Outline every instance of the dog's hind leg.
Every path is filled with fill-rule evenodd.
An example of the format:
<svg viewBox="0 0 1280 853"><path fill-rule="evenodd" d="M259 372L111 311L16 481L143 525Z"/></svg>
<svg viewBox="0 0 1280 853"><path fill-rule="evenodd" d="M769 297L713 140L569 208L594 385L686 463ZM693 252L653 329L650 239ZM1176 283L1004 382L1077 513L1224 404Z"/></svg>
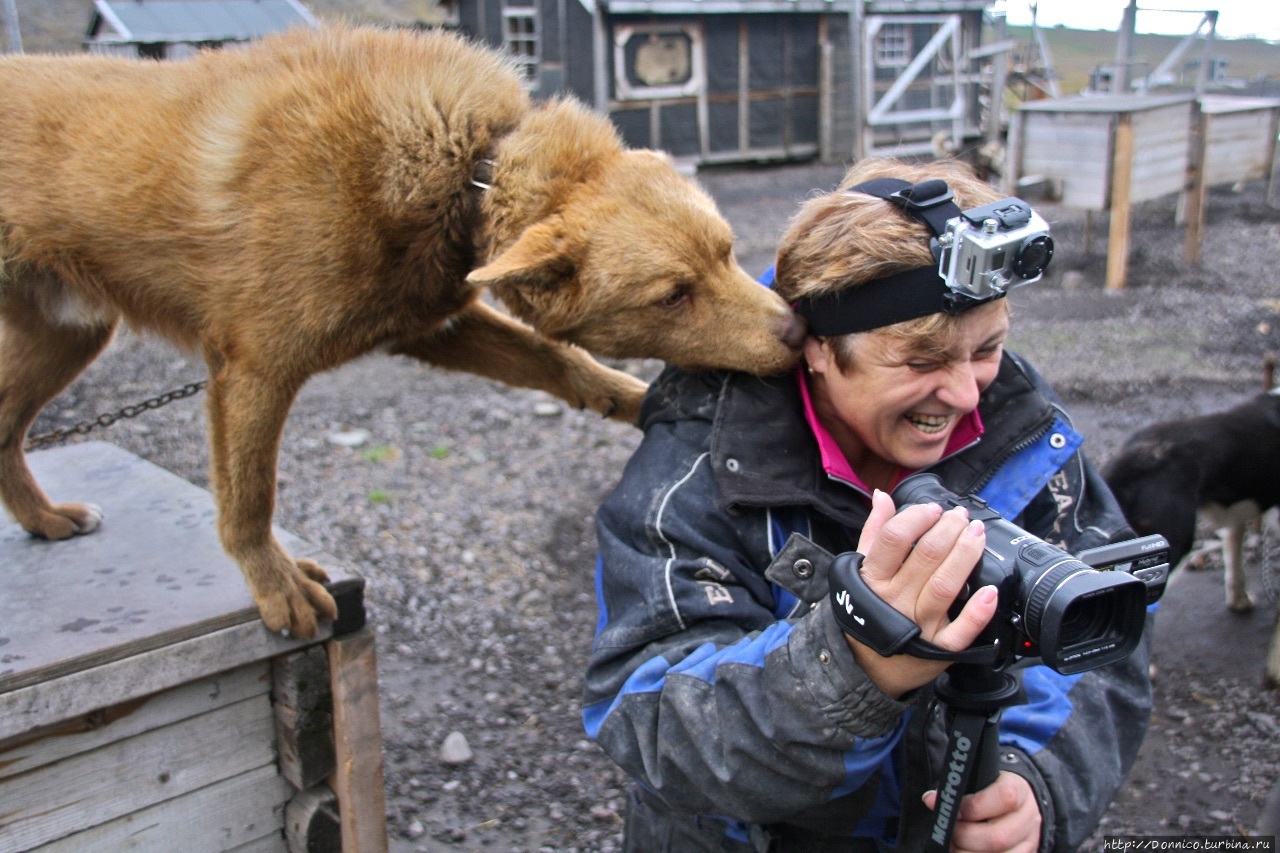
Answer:
<svg viewBox="0 0 1280 853"><path fill-rule="evenodd" d="M436 333L392 346L391 352L411 356L443 368L468 372L515 386L544 390L579 408L589 408L614 419L635 424L647 385L635 377L601 364L582 349L545 338L529 327L477 301L451 317L447 326Z"/></svg>
<svg viewBox="0 0 1280 853"><path fill-rule="evenodd" d="M67 297L61 283L51 277L33 277L0 281L0 498L15 520L32 535L53 540L93 532L103 519L100 508L86 503L52 503L36 482L27 465L24 450L27 432L42 408L76 378L106 346L113 336L116 319L92 312L76 312L77 305ZM67 316L56 316L60 310Z"/></svg>
<svg viewBox="0 0 1280 853"><path fill-rule="evenodd" d="M1243 562L1244 540L1250 525L1257 520L1260 511L1253 501L1241 501L1223 510L1215 505L1206 508L1206 513L1214 522L1226 525L1223 541L1224 583L1225 600L1228 608L1237 613L1251 612L1256 604L1249 590Z"/></svg>
<svg viewBox="0 0 1280 853"><path fill-rule="evenodd" d="M274 509L279 442L284 424L299 383L286 383L274 371L268 374L211 358L208 407L214 492L218 509L218 532L224 548L240 566L264 622L270 630L309 639L317 633L317 620L333 620L337 614L336 604L321 583L328 579L322 567L310 560L292 558L270 531Z"/></svg>

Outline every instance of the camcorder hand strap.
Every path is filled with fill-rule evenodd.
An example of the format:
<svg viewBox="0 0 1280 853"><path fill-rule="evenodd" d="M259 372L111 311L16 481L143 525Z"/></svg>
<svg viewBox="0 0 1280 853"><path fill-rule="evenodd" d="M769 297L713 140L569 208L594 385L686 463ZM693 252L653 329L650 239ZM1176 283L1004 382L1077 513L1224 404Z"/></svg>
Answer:
<svg viewBox="0 0 1280 853"><path fill-rule="evenodd" d="M835 559L829 572L830 598L834 614L843 631L885 657L906 653L919 658L979 664L992 664L998 659L999 647L995 643L976 646L960 651L951 651L919 638L920 627L883 600L869 587L861 576L860 569L864 556L857 552L844 552Z"/></svg>

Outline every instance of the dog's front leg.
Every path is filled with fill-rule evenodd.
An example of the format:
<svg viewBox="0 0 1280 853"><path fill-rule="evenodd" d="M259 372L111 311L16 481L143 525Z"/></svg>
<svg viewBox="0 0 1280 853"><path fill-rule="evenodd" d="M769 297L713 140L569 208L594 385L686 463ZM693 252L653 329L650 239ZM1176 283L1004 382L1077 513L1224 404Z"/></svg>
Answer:
<svg viewBox="0 0 1280 853"><path fill-rule="evenodd" d="M635 425L647 385L635 377L601 364L580 348L546 339L531 328L477 301L450 318L447 326L435 333L394 345L391 352L411 356L443 368L469 372L515 386L544 390L579 408L589 408L609 417Z"/></svg>
<svg viewBox="0 0 1280 853"><path fill-rule="evenodd" d="M1247 613L1254 609L1255 603L1247 587L1247 581L1243 564L1243 549L1246 532L1246 521L1240 517L1231 517L1223 543L1224 573L1224 583L1227 607L1236 613Z"/></svg>
<svg viewBox="0 0 1280 853"><path fill-rule="evenodd" d="M238 562L268 630L309 638L317 634L317 620L331 620L337 616L336 604L321 583L328 579L323 569L311 560L292 558L271 533L279 442L297 387L225 362L216 370L211 362L209 415L214 491L218 509L218 530L224 549Z"/></svg>

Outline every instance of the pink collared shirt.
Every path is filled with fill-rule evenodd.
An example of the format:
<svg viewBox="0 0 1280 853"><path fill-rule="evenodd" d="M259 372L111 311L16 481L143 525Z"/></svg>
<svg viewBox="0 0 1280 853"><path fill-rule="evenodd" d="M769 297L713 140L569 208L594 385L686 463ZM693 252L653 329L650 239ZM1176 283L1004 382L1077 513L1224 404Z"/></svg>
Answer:
<svg viewBox="0 0 1280 853"><path fill-rule="evenodd" d="M870 496L872 490L865 484L854 470L831 434L822 424L817 415L804 373L802 364L796 374L800 388L805 417L819 448L822 465L828 476L844 481ZM949 439L942 459L947 458L977 442L985 430L976 409L961 418ZM898 467L892 486L916 471Z"/></svg>

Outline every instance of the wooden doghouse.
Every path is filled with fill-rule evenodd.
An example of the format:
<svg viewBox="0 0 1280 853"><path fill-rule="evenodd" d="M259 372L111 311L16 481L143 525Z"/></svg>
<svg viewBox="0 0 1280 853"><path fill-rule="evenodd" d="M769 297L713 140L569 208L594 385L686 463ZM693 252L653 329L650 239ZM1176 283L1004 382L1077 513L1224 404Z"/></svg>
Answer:
<svg viewBox="0 0 1280 853"><path fill-rule="evenodd" d="M1008 135L1010 171L1007 179L1014 194L1021 179L1032 177L1048 182L1063 205L1091 212L1108 210L1111 216L1106 281L1107 289L1123 288L1127 267L1131 210L1132 204L1184 191L1187 180L1195 99L1193 94L1081 96L1023 103L1016 112Z"/></svg>
<svg viewBox="0 0 1280 853"><path fill-rule="evenodd" d="M1008 135L1010 169L1005 188L1014 195L1024 179L1047 183L1056 199L1071 208L1111 213L1105 288L1120 289L1125 283L1132 204L1182 192L1182 216L1187 228L1184 257L1189 264L1199 261L1206 187L1262 178L1275 181L1276 137L1280 124L1280 100L1180 93L1145 95L1089 95L1023 103L1016 112Z"/></svg>
<svg viewBox="0 0 1280 853"><path fill-rule="evenodd" d="M1183 211L1187 229L1183 258L1189 263L1199 262L1205 215L1205 195L1209 186L1236 184L1250 180L1265 179L1269 181L1268 199L1274 194L1277 170L1277 134L1280 130L1280 100L1226 95L1205 95L1198 100L1198 110L1193 117L1190 160L1192 169Z"/></svg>
<svg viewBox="0 0 1280 853"><path fill-rule="evenodd" d="M385 850L387 845L374 634L364 626L363 579L336 569L332 586L341 617L315 640L301 641L272 634L263 627L238 568L218 546L211 495L178 477L109 444L90 442L33 454L29 460L44 488L56 499L82 499L102 506L107 519L95 534L55 543L33 539L7 519L0 523L0 557L4 586L0 612L0 851L173 850L185 851ZM336 561L287 533L276 531L288 549L334 568Z"/></svg>

